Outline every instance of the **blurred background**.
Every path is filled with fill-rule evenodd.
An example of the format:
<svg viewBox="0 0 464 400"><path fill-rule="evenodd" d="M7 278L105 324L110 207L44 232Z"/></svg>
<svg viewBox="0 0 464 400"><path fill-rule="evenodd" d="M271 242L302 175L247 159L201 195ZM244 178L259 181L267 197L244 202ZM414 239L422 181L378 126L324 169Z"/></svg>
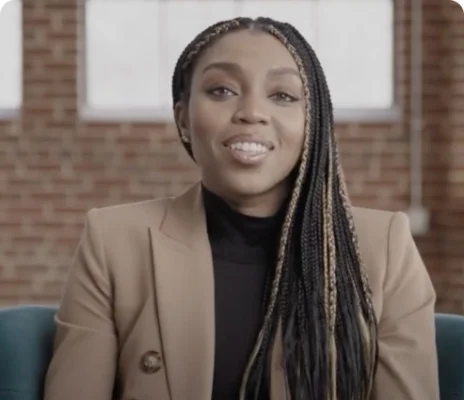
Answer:
<svg viewBox="0 0 464 400"><path fill-rule="evenodd" d="M23 304L58 304L87 211L92 208L177 194L198 178L197 171L180 144L172 120L170 86L172 70L178 55L193 36L212 22L237 16L269 16L290 22L300 29L319 55L333 95L337 133L350 194L355 205L408 212L413 233L438 292L437 310L464 314L464 14L460 6L451 0L100 0L12 0L0 12L0 306Z"/></svg>

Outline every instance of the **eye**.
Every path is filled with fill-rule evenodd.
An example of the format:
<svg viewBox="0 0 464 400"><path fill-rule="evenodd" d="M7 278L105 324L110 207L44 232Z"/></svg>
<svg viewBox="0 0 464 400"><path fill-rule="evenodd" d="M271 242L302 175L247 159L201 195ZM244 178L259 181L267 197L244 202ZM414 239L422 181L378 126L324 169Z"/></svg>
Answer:
<svg viewBox="0 0 464 400"><path fill-rule="evenodd" d="M229 89L223 86L219 86L207 91L207 93L215 97L223 98L231 96L236 95L236 93Z"/></svg>
<svg viewBox="0 0 464 400"><path fill-rule="evenodd" d="M276 92L278 93L274 93L271 97L273 99L280 102L294 102L298 100L298 99L284 92Z"/></svg>

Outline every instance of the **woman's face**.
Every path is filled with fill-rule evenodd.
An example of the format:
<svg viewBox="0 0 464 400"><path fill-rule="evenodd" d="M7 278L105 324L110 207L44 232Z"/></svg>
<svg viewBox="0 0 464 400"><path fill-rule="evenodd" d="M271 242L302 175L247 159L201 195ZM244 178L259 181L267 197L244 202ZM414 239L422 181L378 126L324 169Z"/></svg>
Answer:
<svg viewBox="0 0 464 400"><path fill-rule="evenodd" d="M179 104L176 108L176 118L183 134L189 137L195 159L201 171L204 185L213 192L233 202L242 199L261 198L263 202L272 198L277 209L289 191L288 178L299 160L303 144L305 119L305 105L303 85L295 61L284 45L270 34L258 31L243 30L227 34L205 50L198 60L192 77L191 90L188 104Z"/></svg>

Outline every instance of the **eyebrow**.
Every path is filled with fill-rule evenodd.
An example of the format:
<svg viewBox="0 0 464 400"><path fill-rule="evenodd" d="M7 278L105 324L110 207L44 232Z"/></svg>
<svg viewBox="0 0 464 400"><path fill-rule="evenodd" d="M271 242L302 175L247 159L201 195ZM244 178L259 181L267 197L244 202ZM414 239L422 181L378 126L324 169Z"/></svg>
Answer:
<svg viewBox="0 0 464 400"><path fill-rule="evenodd" d="M215 69L220 69L231 73L240 74L243 72L242 68L238 64L231 62L216 62L208 65L202 70L204 75L208 70ZM270 76L289 75L287 74L293 75L299 78L301 78L299 71L291 67L276 67L278 68L273 68L268 71L268 75Z"/></svg>

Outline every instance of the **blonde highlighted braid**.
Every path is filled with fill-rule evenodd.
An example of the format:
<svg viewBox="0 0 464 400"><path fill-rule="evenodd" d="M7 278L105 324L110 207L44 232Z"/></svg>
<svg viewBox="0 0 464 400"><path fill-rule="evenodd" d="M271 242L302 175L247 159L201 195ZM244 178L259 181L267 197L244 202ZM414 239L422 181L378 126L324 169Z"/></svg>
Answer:
<svg viewBox="0 0 464 400"><path fill-rule="evenodd" d="M265 18L239 18L219 22L199 34L186 48L179 58L173 75L172 90L174 106L189 97L191 79L196 61L205 49L227 33L241 29L261 30L274 36L288 49L297 64L304 88L306 109L305 135L301 157L283 225L271 287L266 298L266 310L262 326L243 376L239 400L258 399L265 384L269 385L269 368L274 340L279 324L282 329L285 373L290 400L368 400L371 391L377 363L377 325L366 271L360 255L350 203L340 163L333 125L333 113L330 95L322 68L312 48L292 25ZM190 155L194 157L189 143L183 143Z"/></svg>

